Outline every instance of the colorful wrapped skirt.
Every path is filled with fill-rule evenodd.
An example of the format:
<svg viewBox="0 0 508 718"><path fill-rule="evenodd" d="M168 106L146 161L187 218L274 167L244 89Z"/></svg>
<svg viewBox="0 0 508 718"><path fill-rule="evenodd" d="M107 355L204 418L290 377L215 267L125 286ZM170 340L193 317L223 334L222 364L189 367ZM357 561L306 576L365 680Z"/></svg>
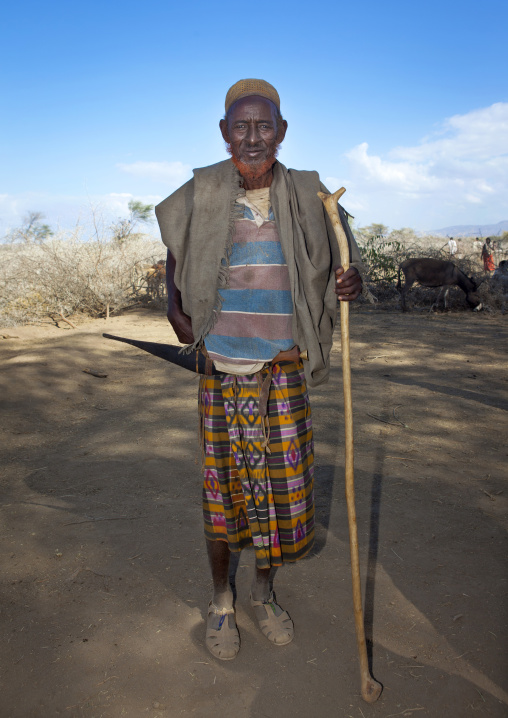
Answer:
<svg viewBox="0 0 508 718"><path fill-rule="evenodd" d="M495 269L495 265L493 257L493 254L483 253L482 257L483 259L484 267L484 271L494 271Z"/></svg>
<svg viewBox="0 0 508 718"><path fill-rule="evenodd" d="M227 541L231 551L239 551L250 544L254 546L257 567L281 566L284 561L296 561L309 553L314 541L313 446L311 413L302 363L282 362L272 367L271 383L268 368L254 375L241 376L229 375L201 377L199 403L203 440L204 462L203 510L206 539ZM269 386L266 412L260 404L261 387L264 380L265 392Z"/></svg>

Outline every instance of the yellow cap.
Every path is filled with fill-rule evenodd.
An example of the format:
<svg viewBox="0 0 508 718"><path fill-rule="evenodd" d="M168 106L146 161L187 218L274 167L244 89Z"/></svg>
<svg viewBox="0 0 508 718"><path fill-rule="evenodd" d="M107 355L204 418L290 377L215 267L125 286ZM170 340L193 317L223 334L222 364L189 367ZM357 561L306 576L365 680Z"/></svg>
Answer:
<svg viewBox="0 0 508 718"><path fill-rule="evenodd" d="M244 97L254 95L264 97L272 101L280 112L280 99L277 90L269 83L263 80L250 78L241 80L234 84L227 92L225 103L226 114L233 103Z"/></svg>

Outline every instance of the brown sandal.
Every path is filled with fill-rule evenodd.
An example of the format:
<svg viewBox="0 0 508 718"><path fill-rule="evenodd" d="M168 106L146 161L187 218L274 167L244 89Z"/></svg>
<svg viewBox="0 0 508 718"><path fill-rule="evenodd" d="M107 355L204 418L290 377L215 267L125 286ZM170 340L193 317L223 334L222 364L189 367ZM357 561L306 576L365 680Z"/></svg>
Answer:
<svg viewBox="0 0 508 718"><path fill-rule="evenodd" d="M240 642L239 633L236 625L234 608L228 609L218 609L211 600L208 607L207 627L206 634L206 646L213 656L221 660L234 660L240 649ZM211 616L221 616L219 622L213 621L217 628L211 626Z"/></svg>
<svg viewBox="0 0 508 718"><path fill-rule="evenodd" d="M277 645L286 645L292 641L294 636L294 626L292 620L287 612L282 609L274 600L273 590L266 601L255 601L250 595L250 600L260 629L267 639Z"/></svg>

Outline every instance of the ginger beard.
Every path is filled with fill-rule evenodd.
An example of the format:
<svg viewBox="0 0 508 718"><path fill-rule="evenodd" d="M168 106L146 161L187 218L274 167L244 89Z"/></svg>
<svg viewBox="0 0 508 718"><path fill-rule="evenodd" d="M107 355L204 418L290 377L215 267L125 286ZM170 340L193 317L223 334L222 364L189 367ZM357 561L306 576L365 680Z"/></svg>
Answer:
<svg viewBox="0 0 508 718"><path fill-rule="evenodd" d="M239 171L242 177L249 181L258 179L264 176L273 166L276 160L280 143L276 143L274 144L269 156L263 162L254 164L243 162L235 155L230 143L226 143L226 150L231 156L233 162Z"/></svg>

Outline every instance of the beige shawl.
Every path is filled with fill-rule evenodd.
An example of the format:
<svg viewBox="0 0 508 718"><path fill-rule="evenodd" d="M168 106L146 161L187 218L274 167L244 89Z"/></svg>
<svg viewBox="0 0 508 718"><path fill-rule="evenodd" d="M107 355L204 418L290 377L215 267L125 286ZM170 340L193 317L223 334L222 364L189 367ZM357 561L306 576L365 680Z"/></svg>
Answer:
<svg viewBox="0 0 508 718"><path fill-rule="evenodd" d="M334 269L341 264L339 251L333 230L317 192L326 190L320 182L317 172L289 170L276 161L270 197L283 252L289 269L294 311L293 320L293 336L301 351L308 350L309 361L304 363L307 380L311 387L328 380L329 358L337 312ZM183 310L191 317L195 342L192 348L201 346L204 338L213 326L221 309L220 289L228 284L228 260L232 244L235 218L239 217L236 199L245 195L238 171L230 159L211 166L194 170L194 177L155 208L163 242L170 250L176 260L175 283L181 293ZM341 220L349 240L351 264L361 272L363 268L358 248L348 224L344 210L339 206Z"/></svg>

